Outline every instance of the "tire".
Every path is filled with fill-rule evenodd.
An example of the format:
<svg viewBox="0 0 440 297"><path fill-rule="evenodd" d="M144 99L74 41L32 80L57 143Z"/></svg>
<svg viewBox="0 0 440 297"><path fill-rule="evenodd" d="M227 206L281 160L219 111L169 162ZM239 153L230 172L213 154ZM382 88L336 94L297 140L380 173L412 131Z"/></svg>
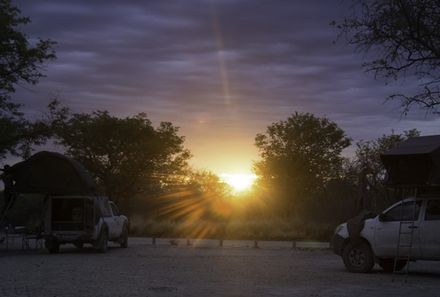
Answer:
<svg viewBox="0 0 440 297"><path fill-rule="evenodd" d="M385 272L392 273L394 269L394 259L392 258L381 258L383 259L379 259L378 263L379 265ZM396 271L399 271L403 269L407 263L407 261L405 260L398 260L396 264Z"/></svg>
<svg viewBox="0 0 440 297"><path fill-rule="evenodd" d="M83 243L74 243L74 246L79 249L83 249L84 245Z"/></svg>
<svg viewBox="0 0 440 297"><path fill-rule="evenodd" d="M98 237L94 245L95 249L99 252L101 253L105 253L107 251L108 245L108 232L106 228L102 228Z"/></svg>
<svg viewBox="0 0 440 297"><path fill-rule="evenodd" d="M369 245L364 241L359 241L357 242L350 242L344 247L343 251L343 255L342 255L344 263L347 269L351 272L361 273L365 273L370 272L374 265L374 256L372 251Z"/></svg>
<svg viewBox="0 0 440 297"><path fill-rule="evenodd" d="M121 249L122 248L127 248L128 246L128 228L125 224L119 241Z"/></svg>
<svg viewBox="0 0 440 297"><path fill-rule="evenodd" d="M47 238L45 241L45 246L48 251L50 254L54 254L59 253L60 247L60 245L57 239L55 238Z"/></svg>

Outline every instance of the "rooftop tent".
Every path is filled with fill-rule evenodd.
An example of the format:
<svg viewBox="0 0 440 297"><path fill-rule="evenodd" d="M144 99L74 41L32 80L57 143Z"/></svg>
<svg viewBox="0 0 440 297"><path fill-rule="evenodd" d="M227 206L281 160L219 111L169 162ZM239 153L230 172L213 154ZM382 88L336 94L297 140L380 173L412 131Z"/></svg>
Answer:
<svg viewBox="0 0 440 297"><path fill-rule="evenodd" d="M428 136L410 138L381 155L381 159L386 169L388 176L387 182L390 186L401 187L440 187L440 135Z"/></svg>
<svg viewBox="0 0 440 297"><path fill-rule="evenodd" d="M54 195L88 195L96 193L96 186L91 177L84 167L76 161L58 153L43 151L33 155L28 159L18 163L9 169L15 183L13 190L20 193L38 193Z"/></svg>

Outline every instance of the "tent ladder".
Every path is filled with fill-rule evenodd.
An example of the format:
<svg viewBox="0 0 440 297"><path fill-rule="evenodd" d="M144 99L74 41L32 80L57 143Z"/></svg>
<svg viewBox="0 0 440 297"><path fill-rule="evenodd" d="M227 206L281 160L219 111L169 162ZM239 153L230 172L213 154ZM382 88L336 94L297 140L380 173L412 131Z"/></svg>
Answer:
<svg viewBox="0 0 440 297"><path fill-rule="evenodd" d="M406 283L409 272L410 261L412 257L412 249L414 241L414 231L417 227L415 223L417 219L416 217L418 213L417 210L417 202L415 199L414 203L413 216L413 220L404 221L400 221L399 224L398 237L395 258L394 256L393 278L393 282L395 276L399 270L398 267L398 263L401 261L406 261L405 270L404 272L405 276L405 281ZM417 198L417 189L414 190L415 198ZM404 199L404 195L405 191L403 189L402 198L402 202Z"/></svg>

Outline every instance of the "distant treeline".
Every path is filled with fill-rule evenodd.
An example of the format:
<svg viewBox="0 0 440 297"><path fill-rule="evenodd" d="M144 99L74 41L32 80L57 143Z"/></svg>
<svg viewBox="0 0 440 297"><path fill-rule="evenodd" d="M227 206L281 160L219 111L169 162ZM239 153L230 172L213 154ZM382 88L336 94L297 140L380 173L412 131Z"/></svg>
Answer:
<svg viewBox="0 0 440 297"><path fill-rule="evenodd" d="M255 142L261 158L254 163L254 171L258 178L251 190L236 194L213 173L194 170L187 164L192 154L184 147L184 138L172 123L164 122L155 128L144 113L122 118L111 115L108 111L98 111L91 113L71 113L69 109L60 105L58 101L53 101L48 107L47 116L33 122L27 121L21 141L11 143L7 150L2 151L1 157L5 158L9 154L27 156L40 145L49 141L64 150L66 154L83 164L93 176L102 193L107 195L119 205L123 212L135 218L133 230L141 234L149 233L174 234L183 231L199 236L220 236L237 237L247 233L249 237L271 237L268 231L273 229L272 237L280 237L279 229L290 225L287 237L309 237L302 231L307 230L316 237L328 233L336 224L353 216L362 209L379 211L400 197L398 193L385 186L385 172L380 160L380 154L407 138L420 135L417 130L406 131L402 134L383 135L374 140L357 142L353 158L344 158L341 152L351 144L351 140L335 122L309 113L295 113L286 119L272 124L262 133L256 135ZM231 226L243 226L243 230L231 231ZM261 232L250 230L257 225L261 227ZM163 226L180 226L178 229ZM153 231L161 228L166 231Z"/></svg>

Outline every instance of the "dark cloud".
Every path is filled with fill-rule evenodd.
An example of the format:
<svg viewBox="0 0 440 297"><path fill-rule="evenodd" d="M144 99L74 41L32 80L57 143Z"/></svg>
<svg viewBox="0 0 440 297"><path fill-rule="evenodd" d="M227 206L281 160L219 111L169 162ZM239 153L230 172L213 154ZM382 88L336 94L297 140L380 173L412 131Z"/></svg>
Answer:
<svg viewBox="0 0 440 297"><path fill-rule="evenodd" d="M307 1L222 0L212 1L199 0L183 1L88 1L49 0L17 2L23 13L33 20L26 30L31 37L51 38L59 43L56 48L58 59L47 66L46 76L37 87L17 92L16 99L26 104L29 113L39 114L52 96L57 95L61 101L78 111L90 111L96 109L107 109L119 115L127 115L143 111L156 123L162 120L171 121L182 127L182 133L186 135L188 144L196 156L196 164L219 170L218 161L209 161L211 155L224 160L234 151L243 158L251 159L256 157L253 141L254 136L272 122L283 119L295 111L306 111L326 116L338 122L355 140L376 138L380 133L417 127L426 133L436 133L437 120L416 112L403 120L396 102L385 103L386 95L404 90L409 91L414 87L414 83L384 85L361 71L362 57L342 42L334 43L338 33L329 23L346 15L348 10L346 1L311 0Z"/></svg>

